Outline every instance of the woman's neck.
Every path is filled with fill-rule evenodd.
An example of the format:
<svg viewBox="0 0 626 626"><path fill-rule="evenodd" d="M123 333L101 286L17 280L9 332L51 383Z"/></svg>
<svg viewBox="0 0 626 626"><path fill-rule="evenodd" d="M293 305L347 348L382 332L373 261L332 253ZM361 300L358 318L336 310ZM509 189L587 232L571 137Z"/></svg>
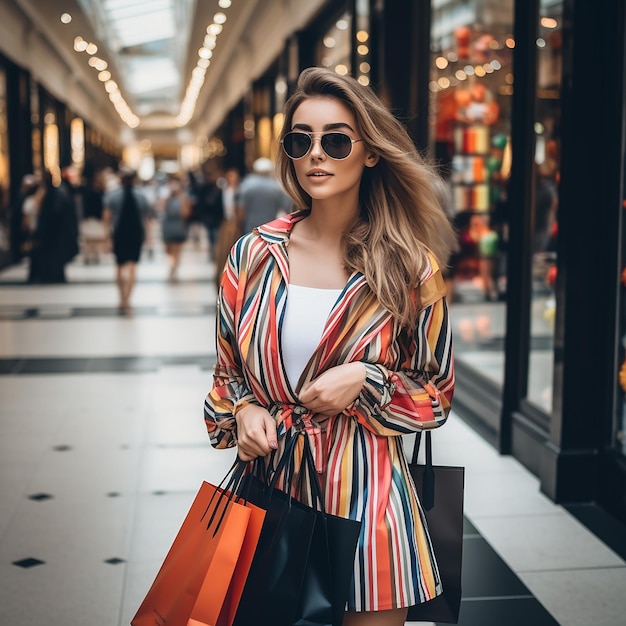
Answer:
<svg viewBox="0 0 626 626"><path fill-rule="evenodd" d="M311 209L309 216L304 220L300 229L300 234L305 237L318 240L340 240L344 232L349 229L359 214L358 205L351 209L344 206L338 206L336 202L326 202L314 200Z"/></svg>

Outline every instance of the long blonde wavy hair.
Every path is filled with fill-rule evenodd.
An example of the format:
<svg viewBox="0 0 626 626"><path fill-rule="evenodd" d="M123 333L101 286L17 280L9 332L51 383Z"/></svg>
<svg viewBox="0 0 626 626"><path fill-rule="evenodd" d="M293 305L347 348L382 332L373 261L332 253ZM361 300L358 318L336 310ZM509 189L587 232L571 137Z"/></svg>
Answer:
<svg viewBox="0 0 626 626"><path fill-rule="evenodd" d="M366 149L379 155L378 164L364 169L359 191L360 217L344 235L345 264L347 272L360 271L381 303L403 326L414 323L419 307L419 294L416 290L428 262L428 252L432 253L441 267L446 265L454 239L453 230L442 205L445 186L435 169L420 156L406 129L381 102L372 90L348 76L341 76L323 68L308 68L300 74L296 90L285 105L283 126L280 139L291 130L293 113L304 100L316 96L335 97L352 111L356 119L358 136L363 139ZM277 157L277 168L284 187L299 208L310 208L313 201L298 183L292 161L279 149Z"/></svg>

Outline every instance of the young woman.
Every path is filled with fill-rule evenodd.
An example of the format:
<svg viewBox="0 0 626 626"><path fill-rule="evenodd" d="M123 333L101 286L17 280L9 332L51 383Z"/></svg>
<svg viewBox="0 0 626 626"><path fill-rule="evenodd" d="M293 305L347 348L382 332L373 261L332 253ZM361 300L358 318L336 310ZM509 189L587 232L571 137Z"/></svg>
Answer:
<svg viewBox="0 0 626 626"><path fill-rule="evenodd" d="M191 212L191 206L190 201L179 176L173 175L169 176L167 194L162 203L163 218L162 225L162 236L169 264L169 279L172 283L176 281L183 245L188 237L188 227L187 222Z"/></svg>
<svg viewBox="0 0 626 626"><path fill-rule="evenodd" d="M144 195L135 188L136 172L125 170L120 173L121 188L112 192L109 197L105 197L104 222L108 224L112 232L113 250L116 262L116 281L119 293L119 310L121 314L127 315L131 313L131 296L136 280L136 265L139 261L145 234L143 218L148 213L148 204Z"/></svg>
<svg viewBox="0 0 626 626"><path fill-rule="evenodd" d="M404 623L409 606L431 599L443 591L403 449L402 434L441 426L447 418L454 385L451 334L440 267L445 264L454 235L439 201L441 182L419 156L408 134L371 91L354 80L315 67L302 72L296 91L286 105L278 167L282 182L300 210L256 229L235 243L223 276L218 303L217 342L218 355L213 387L205 401L205 418L213 445L219 449L237 445L240 459L249 460L280 450L285 432L300 418L309 434L329 513L363 521L344 625L395 626Z"/></svg>

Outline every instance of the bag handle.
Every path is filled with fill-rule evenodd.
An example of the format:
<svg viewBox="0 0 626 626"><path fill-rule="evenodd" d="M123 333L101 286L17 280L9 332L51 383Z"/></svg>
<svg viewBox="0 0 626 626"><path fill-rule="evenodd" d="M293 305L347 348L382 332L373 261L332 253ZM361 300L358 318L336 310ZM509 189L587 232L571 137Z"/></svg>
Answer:
<svg viewBox="0 0 626 626"><path fill-rule="evenodd" d="M321 487L316 471L315 462L308 435L305 430L286 434L287 440L282 454L269 482L264 482L268 487L268 500L277 485L280 475L284 472L285 484L290 503L294 493L298 494L302 492L305 484L305 480L312 498L312 505L325 514L325 510ZM296 445L299 437L303 437L303 454L296 474L295 455Z"/></svg>
<svg viewBox="0 0 626 626"><path fill-rule="evenodd" d="M213 532L213 537L217 534L230 504L233 500L237 501L239 498L234 496L237 487L241 482L245 473L246 468L246 464L237 458L212 495L206 508L201 518L202 521L209 511L217 495L217 500L207 523L207 531L210 528L220 508L220 504L224 504L223 508Z"/></svg>
<svg viewBox="0 0 626 626"><path fill-rule="evenodd" d="M432 459L432 437L430 431L426 431L426 459L422 482L421 499L422 507L426 510L431 510L435 503L435 476ZM411 461L411 465L417 465L418 455L421 442L422 431L417 431Z"/></svg>

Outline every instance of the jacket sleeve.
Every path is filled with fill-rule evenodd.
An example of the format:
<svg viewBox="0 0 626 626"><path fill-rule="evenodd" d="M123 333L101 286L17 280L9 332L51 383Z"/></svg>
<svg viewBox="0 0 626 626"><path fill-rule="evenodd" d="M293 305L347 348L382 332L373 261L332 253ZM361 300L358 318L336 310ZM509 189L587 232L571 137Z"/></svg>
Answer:
<svg viewBox="0 0 626 626"><path fill-rule="evenodd" d="M439 270L435 269L420 289L422 308L413 332L401 334L404 357L398 371L392 371L383 364L366 362L366 380L359 396L347 411L372 432L384 436L394 436L420 430L434 429L444 424L449 413L455 383L452 341L449 313L445 297L445 285Z"/></svg>
<svg viewBox="0 0 626 626"><path fill-rule="evenodd" d="M212 446L221 449L236 446L236 428L235 413L241 408L251 403L259 404L247 383L243 371L236 333L236 310L239 294L246 275L241 275L241 250L245 247L241 239L232 249L221 282L217 304L216 333L217 362L214 369L212 388L205 398L204 407L204 417Z"/></svg>

